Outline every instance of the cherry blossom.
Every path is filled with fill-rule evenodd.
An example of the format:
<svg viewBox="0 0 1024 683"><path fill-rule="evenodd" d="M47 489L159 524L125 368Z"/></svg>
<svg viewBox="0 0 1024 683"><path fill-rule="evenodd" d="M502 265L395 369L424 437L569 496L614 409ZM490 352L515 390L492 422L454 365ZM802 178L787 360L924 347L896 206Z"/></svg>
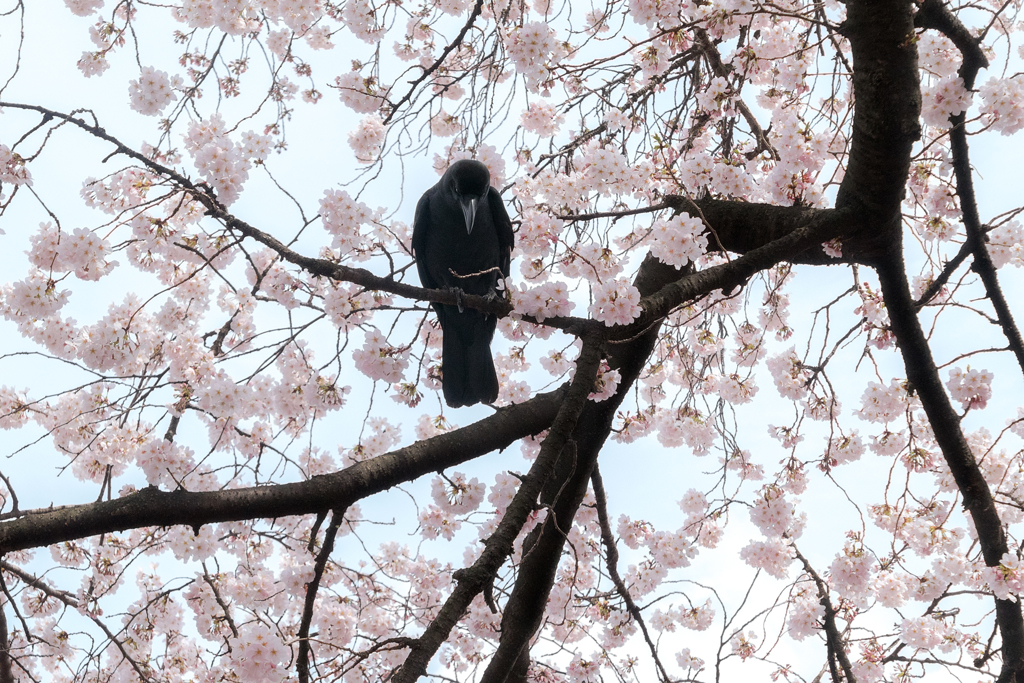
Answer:
<svg viewBox="0 0 1024 683"><path fill-rule="evenodd" d="M348 138L350 146L353 150L357 159L363 162L372 162L380 153L384 140L386 129L380 117L376 115L371 115L364 118L357 129L349 134Z"/></svg>
<svg viewBox="0 0 1024 683"><path fill-rule="evenodd" d="M181 88L183 84L177 77L171 79L166 72L147 66L142 68L139 79L130 81L129 93L132 109L145 115L155 115L161 113L169 103L176 100L177 96L174 91Z"/></svg>
<svg viewBox="0 0 1024 683"><path fill-rule="evenodd" d="M1022 84L1019 78L990 78L981 86L980 93L983 103L981 110L987 119L992 122L994 128L1004 135L1009 135L1019 130L1024 124L1024 111L1021 107Z"/></svg>
<svg viewBox="0 0 1024 683"><path fill-rule="evenodd" d="M736 1L615 0L596 8L553 2L446 0L418 5L365 0L183 0L172 5L66 0L44 15L30 2L0 17L8 59L0 152L0 229L10 261L0 292L0 314L7 329L0 417L7 457L0 473L5 608L0 613L0 668L34 680L409 681L425 675L471 682L512 666L532 681L797 679L924 680L963 668L996 680L1024 667L1019 629L1024 478L1019 305L1013 295L1024 242L1016 196L998 190L1022 127L1019 30L1009 5L824 2L805 7ZM415 202L455 159L480 159L515 227L509 271L485 300L416 287ZM496 323L491 348L500 391L494 405L451 408L442 400L442 317L457 307Z"/></svg>
<svg viewBox="0 0 1024 683"><path fill-rule="evenodd" d="M688 262L695 261L707 251L708 239L703 233L704 227L700 220L687 217L677 216L671 219L657 221L652 228L654 238L652 246L652 253L664 262L677 267L685 266Z"/></svg>
<svg viewBox="0 0 1024 683"><path fill-rule="evenodd" d="M976 408L981 409L985 408L992 394L991 385L993 375L986 370L980 371L968 367L966 371L958 367L951 370L947 385L954 400L959 401L964 409Z"/></svg>
<svg viewBox="0 0 1024 683"><path fill-rule="evenodd" d="M592 285L594 300L590 307L590 311L594 318L608 325L627 324L631 322L639 316L641 311L639 305L640 296L636 288L625 280L617 279L600 284Z"/></svg>
<svg viewBox="0 0 1024 683"><path fill-rule="evenodd" d="M0 143L0 182L15 185L32 185L31 175L25 165L24 159L19 155L12 152L10 148Z"/></svg>

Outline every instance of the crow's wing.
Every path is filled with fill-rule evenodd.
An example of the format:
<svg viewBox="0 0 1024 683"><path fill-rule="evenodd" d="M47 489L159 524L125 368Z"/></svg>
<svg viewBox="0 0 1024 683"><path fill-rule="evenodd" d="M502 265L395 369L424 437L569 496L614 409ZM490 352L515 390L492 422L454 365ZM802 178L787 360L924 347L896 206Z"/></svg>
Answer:
<svg viewBox="0 0 1024 683"><path fill-rule="evenodd" d="M432 187L423 194L417 204L414 216L412 240L412 246L416 260L417 268L422 286L426 288L435 289L439 287L439 283L435 282L431 276L427 267L427 243L432 227L430 211L430 199L437 187Z"/></svg>
<svg viewBox="0 0 1024 683"><path fill-rule="evenodd" d="M500 261L499 266L505 278L509 277L511 252L514 245L514 239L512 223L501 196L493 186L488 190L488 201L500 248Z"/></svg>

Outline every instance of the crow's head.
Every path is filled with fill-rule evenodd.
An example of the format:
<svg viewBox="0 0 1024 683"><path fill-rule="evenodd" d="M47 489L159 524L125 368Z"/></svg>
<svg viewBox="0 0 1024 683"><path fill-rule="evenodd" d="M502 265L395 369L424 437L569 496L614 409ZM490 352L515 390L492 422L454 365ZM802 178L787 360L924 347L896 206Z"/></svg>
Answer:
<svg viewBox="0 0 1024 683"><path fill-rule="evenodd" d="M455 162L449 167L444 175L443 184L446 193L458 203L464 216L468 234L471 234L474 225L477 205L481 201L488 191L490 179L489 171L484 164L475 160L463 159Z"/></svg>

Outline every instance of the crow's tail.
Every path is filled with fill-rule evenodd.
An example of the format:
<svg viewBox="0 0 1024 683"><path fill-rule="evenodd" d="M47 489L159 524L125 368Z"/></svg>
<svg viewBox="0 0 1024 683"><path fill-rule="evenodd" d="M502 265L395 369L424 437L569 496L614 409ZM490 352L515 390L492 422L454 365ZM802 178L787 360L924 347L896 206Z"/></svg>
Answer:
<svg viewBox="0 0 1024 683"><path fill-rule="evenodd" d="M467 311L453 314L446 310L443 334L442 365L442 386L446 403L453 408L479 403L492 404L498 398L499 386L490 349L490 343L497 322L493 316L485 317L477 311Z"/></svg>

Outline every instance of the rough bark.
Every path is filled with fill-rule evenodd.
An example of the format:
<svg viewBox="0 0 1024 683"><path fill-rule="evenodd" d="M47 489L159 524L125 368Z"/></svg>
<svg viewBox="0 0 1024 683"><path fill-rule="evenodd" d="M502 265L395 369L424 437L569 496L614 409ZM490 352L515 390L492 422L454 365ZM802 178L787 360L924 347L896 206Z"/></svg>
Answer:
<svg viewBox="0 0 1024 683"><path fill-rule="evenodd" d="M564 453L574 451L573 432L582 414L597 373L601 357L599 345L587 340L577 362L577 372L559 408L558 413L542 445L541 450L504 514L495 532L487 539L483 552L473 565L454 574L458 584L422 636L417 639L404 663L394 676L393 683L411 683L425 674L429 662L476 596L490 584L513 549L514 541L534 510L539 492L552 477L556 463Z"/></svg>
<svg viewBox="0 0 1024 683"><path fill-rule="evenodd" d="M836 207L851 209L862 223L844 242L867 262L876 257L884 257L900 238L900 207L904 194L912 145L920 136L920 92L912 3L906 1L878 0L859 0L847 3L847 20L841 25L841 32L850 42L853 58L853 85L855 104L850 151L845 175L837 194Z"/></svg>
<svg viewBox="0 0 1024 683"><path fill-rule="evenodd" d="M342 509L363 498L432 472L439 471L507 446L523 437L538 433L550 427L564 396L564 389L536 396L528 402L499 409L495 414L466 427L434 437L368 460L331 474L316 476L301 482L209 492L165 491L150 487L116 500L26 512L23 517L0 523L0 553L43 546L100 534L151 526L187 525L196 528L209 523L316 513L332 509Z"/></svg>
<svg viewBox="0 0 1024 683"><path fill-rule="evenodd" d="M555 472L541 492L540 504L549 511L545 522L534 530L524 543L523 559L519 566L517 579L504 611L498 648L481 679L481 683L503 683L516 666L523 667L529 654L529 640L540 626L569 529L587 491L592 472L610 431L617 410L635 382L654 349L661 325L655 324L643 334L623 344L609 344L607 360L610 367L619 370L621 378L616 394L603 402L587 402L572 439L576 444L576 451L558 460ZM647 256L634 283L643 295L656 291L679 277L680 271Z"/></svg>

